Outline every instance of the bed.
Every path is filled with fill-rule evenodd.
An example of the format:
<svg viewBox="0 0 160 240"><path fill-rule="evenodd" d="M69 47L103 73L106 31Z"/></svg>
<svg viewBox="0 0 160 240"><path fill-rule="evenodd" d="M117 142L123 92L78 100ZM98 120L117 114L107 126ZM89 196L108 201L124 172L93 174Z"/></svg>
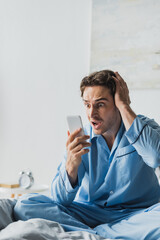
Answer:
<svg viewBox="0 0 160 240"><path fill-rule="evenodd" d="M16 200L14 199L0 199L0 240L24 240L22 239L29 240L105 240L101 237L84 231L65 232L62 227L59 223L43 219L38 218L32 219L25 221L14 221L13 213L13 209L16 202Z"/></svg>

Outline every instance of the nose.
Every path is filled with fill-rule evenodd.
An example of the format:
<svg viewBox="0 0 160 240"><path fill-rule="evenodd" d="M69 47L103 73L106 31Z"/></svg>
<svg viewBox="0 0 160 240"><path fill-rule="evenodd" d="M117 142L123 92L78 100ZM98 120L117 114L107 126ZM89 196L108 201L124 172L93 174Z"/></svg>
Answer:
<svg viewBox="0 0 160 240"><path fill-rule="evenodd" d="M93 118L96 114L96 110L94 106L91 106L90 109L90 113L89 111L90 118Z"/></svg>

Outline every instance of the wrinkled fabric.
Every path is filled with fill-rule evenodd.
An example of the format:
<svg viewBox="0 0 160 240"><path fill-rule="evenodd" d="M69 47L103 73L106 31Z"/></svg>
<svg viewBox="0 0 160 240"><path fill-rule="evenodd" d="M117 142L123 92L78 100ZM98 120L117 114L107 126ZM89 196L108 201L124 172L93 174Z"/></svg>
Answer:
<svg viewBox="0 0 160 240"><path fill-rule="evenodd" d="M84 130L86 134L90 135L91 146L89 153L82 156L82 162L78 170L78 183L76 187L72 188L65 168L66 156L58 168L58 171L52 183L52 196L55 201L63 205L69 205L73 202L94 203L101 207L106 207L108 208L116 206L126 208L135 208L148 207L158 202L160 198L160 187L154 169L160 165L160 126L152 120L142 116L138 116L134 121L132 125L128 131L126 131L123 122L118 132L111 151L110 151L104 138L100 135L94 135L91 127Z"/></svg>
<svg viewBox="0 0 160 240"><path fill-rule="evenodd" d="M155 230L159 233L160 226L157 231L157 224L160 220L159 207L154 212L155 206L160 200L160 188L158 180L155 173L155 168L160 166L160 126L154 121L139 114L127 132L122 121L111 151L109 149L103 136L93 134L91 126L86 127L85 133L90 135L90 139L91 145L89 153L82 156L82 161L78 170L78 184L73 188L70 183L65 167L67 155L59 166L57 173L52 183L52 197L48 206L50 214L44 215L47 205L43 204L35 215L34 209L38 208L39 202L33 204L33 199L28 201L21 200L16 204L15 212L17 219L24 219L26 216L30 218L39 216L40 213L42 217L47 217L52 215L53 220L62 223L66 231L74 230L73 226L83 228L89 231L92 230L102 236L118 239L120 235L122 239L126 239L126 229L131 232L132 239L142 239L142 233L141 226L145 226L145 219L147 215L151 219L150 228L147 229L148 233L154 236ZM132 229L136 229L137 235L133 234ZM26 212L27 208L31 208L30 213ZM152 221L154 213L156 215L155 220ZM147 209L151 207L154 208L147 212ZM137 221L137 225L131 222ZM50 210L55 207L55 211ZM150 236L150 240L155 239Z"/></svg>
<svg viewBox="0 0 160 240"><path fill-rule="evenodd" d="M66 232L63 229L58 223L51 221L37 218L35 219L31 219L27 221L22 221L20 220L11 224L3 230L0 233L0 240L78 240L111 240L109 239L105 239L97 235L82 231Z"/></svg>
<svg viewBox="0 0 160 240"><path fill-rule="evenodd" d="M17 220L28 220L32 218L41 218L53 221L59 222L65 230L66 231L71 231L78 230L76 231L83 230L87 230L93 233L96 233L88 226L83 223L73 215L72 217L72 215L68 208L67 208L62 205L58 204L55 202L49 197L43 195L37 194L26 194L28 195L23 195L17 202L17 203L14 208L14 218Z"/></svg>
<svg viewBox="0 0 160 240"><path fill-rule="evenodd" d="M0 199L0 230L1 230L6 227L6 226L14 221L13 214L13 209L16 203L16 200L14 199Z"/></svg>
<svg viewBox="0 0 160 240"><path fill-rule="evenodd" d="M104 237L108 236L106 237L112 236L113 240L114 239L133 240L159 240L160 238L160 203L158 203L147 209L141 210L132 214L124 219L123 220L108 224L104 224L97 226L94 230L100 235Z"/></svg>

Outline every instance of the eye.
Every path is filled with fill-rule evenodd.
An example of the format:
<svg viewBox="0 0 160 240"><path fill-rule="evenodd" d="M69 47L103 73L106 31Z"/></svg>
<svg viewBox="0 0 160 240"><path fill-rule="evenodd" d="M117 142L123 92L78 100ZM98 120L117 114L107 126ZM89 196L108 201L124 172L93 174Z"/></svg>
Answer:
<svg viewBox="0 0 160 240"><path fill-rule="evenodd" d="M90 104L86 103L85 102L85 107L88 108L90 107Z"/></svg>
<svg viewBox="0 0 160 240"><path fill-rule="evenodd" d="M104 105L104 103L101 103L101 102L97 104L97 108L103 107Z"/></svg>

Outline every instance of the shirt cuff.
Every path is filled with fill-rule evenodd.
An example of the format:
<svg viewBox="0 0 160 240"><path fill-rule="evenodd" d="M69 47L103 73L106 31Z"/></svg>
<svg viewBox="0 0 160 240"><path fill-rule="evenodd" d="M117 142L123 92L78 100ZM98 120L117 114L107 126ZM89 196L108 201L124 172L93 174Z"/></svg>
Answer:
<svg viewBox="0 0 160 240"><path fill-rule="evenodd" d="M68 193L73 193L77 192L79 186L78 185L78 184L73 188L69 180L69 178L66 170L65 165L63 165L60 170L60 175L66 190Z"/></svg>
<svg viewBox="0 0 160 240"><path fill-rule="evenodd" d="M129 144L134 144L139 138L144 128L147 124L137 116L134 120L131 126L127 132L126 131L125 135L129 141L131 143Z"/></svg>

